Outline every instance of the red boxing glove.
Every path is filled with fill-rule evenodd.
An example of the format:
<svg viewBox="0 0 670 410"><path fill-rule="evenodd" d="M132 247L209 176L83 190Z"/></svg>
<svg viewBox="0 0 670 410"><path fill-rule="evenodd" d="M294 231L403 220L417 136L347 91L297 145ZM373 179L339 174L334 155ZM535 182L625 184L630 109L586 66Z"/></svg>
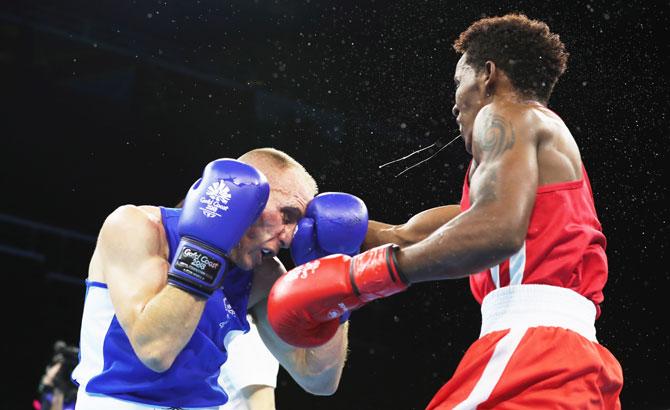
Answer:
<svg viewBox="0 0 670 410"><path fill-rule="evenodd" d="M299 347L314 347L324 344L334 336L340 323L338 319L344 312L358 308L373 300L395 294L408 288L408 282L398 270L394 254L398 246L390 244L377 247L353 257L339 254L317 259L297 267L288 272L277 280L271 289L268 300L268 318L270 324L279 337L287 343Z"/></svg>

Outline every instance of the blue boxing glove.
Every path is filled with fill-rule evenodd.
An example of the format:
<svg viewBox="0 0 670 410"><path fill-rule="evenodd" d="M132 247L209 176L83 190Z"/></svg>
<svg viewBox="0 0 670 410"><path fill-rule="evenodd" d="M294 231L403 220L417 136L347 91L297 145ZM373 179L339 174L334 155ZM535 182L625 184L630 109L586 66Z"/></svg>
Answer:
<svg viewBox="0 0 670 410"><path fill-rule="evenodd" d="M228 264L226 256L233 247L237 245L245 232L259 216L265 207L269 196L269 185L265 176L260 172L251 166L233 159L219 159L209 163L205 168L201 177L190 189L185 198L177 229L180 237L180 241L168 272L168 283L188 292L207 298L221 285Z"/></svg>
<svg viewBox="0 0 670 410"><path fill-rule="evenodd" d="M308 205L304 217L298 221L290 249L292 258L296 266L301 265L316 259L333 254L345 254L351 256L358 254L367 232L368 222L368 211L363 201L357 197L349 194L337 192L329 192L320 194L313 198ZM351 312L347 312L340 317L341 324L348 319Z"/></svg>
<svg viewBox="0 0 670 410"><path fill-rule="evenodd" d="M356 255L359 251L367 232L368 220L367 208L361 199L350 194L335 192L321 193L313 198L308 205L304 217L299 220L296 229L290 248L293 261L297 266L319 258L333 254L346 254L350 256Z"/></svg>

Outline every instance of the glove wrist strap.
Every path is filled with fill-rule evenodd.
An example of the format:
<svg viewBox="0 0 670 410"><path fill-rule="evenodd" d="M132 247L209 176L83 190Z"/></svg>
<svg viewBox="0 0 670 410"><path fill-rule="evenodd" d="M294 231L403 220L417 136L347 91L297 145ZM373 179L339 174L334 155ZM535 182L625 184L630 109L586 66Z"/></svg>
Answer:
<svg viewBox="0 0 670 410"><path fill-rule="evenodd" d="M182 237L168 272L168 283L188 292L207 298L219 287L223 280L227 265L224 253L208 245L190 237Z"/></svg>
<svg viewBox="0 0 670 410"><path fill-rule="evenodd" d="M372 249L354 257L351 262L350 267L350 279L354 292L362 301L366 302L398 293L408 288L408 282L405 276L399 271L394 253L398 246L394 244L387 244Z"/></svg>

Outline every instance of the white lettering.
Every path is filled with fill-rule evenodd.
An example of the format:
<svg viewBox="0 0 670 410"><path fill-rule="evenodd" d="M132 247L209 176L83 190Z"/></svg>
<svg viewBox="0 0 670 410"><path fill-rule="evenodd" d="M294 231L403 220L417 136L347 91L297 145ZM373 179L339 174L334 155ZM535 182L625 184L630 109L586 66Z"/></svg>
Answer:
<svg viewBox="0 0 670 410"><path fill-rule="evenodd" d="M320 264L320 260L313 260L315 261L308 262L304 264L293 269L287 273L287 280L294 280L299 278L301 279L305 279L311 274L313 275Z"/></svg>
<svg viewBox="0 0 670 410"><path fill-rule="evenodd" d="M219 269L220 263L217 261L210 260L207 256L200 253L189 248L187 248L183 251L182 256L186 258L192 259L191 265L196 267L200 269L204 269L208 267L215 269Z"/></svg>

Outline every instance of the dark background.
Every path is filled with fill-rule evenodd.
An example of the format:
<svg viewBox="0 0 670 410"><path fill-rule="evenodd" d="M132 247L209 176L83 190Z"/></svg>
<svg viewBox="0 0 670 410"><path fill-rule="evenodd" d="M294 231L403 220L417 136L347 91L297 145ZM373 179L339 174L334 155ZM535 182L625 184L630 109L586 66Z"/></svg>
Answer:
<svg viewBox="0 0 670 410"><path fill-rule="evenodd" d="M82 284L96 233L108 212L125 203L174 205L209 161L218 157L236 157L252 147L273 146L294 156L314 175L322 191L350 191L365 200L374 219L398 224L425 208L458 201L468 157L460 140L430 161L395 179L403 165L378 170L378 165L457 133L450 111L453 101L453 70L458 57L450 47L457 35L478 18L517 10L544 21L561 36L571 54L568 70L559 82L549 106L564 118L580 145L608 243L610 274L602 316L597 323L599 341L617 356L624 370L623 408L635 409L670 408L670 331L668 327L667 210L668 97L667 64L668 2L576 1L549 7L533 1L443 1L201 0L196 2L104 0L90 1L21 0L0 2L0 184L0 270L4 291L2 349L4 378L0 409L28 409L56 339L77 343L84 290ZM350 334L351 352L338 393L331 397L313 397L300 390L284 371L279 372L278 409L422 409L453 372L464 351L478 335L480 315L465 280L416 285L406 292L353 313Z"/></svg>

